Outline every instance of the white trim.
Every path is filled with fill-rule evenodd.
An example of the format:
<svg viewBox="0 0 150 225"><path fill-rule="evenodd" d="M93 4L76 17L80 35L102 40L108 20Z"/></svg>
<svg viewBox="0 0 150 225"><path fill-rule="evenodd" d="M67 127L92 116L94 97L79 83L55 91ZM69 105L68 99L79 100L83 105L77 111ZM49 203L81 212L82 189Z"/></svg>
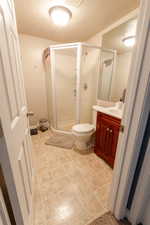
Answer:
<svg viewBox="0 0 150 225"><path fill-rule="evenodd" d="M77 47L79 43L80 45L80 42L74 42L76 43L71 43L61 44L51 45L48 47L55 49L65 48L70 47L70 48L73 47Z"/></svg>
<svg viewBox="0 0 150 225"><path fill-rule="evenodd" d="M52 116L53 124L57 129L57 117L56 112L57 114L56 105L56 100L55 102L56 97L55 82L55 61L54 52L53 48L50 48L50 60L51 76L51 84L52 88L51 86L52 90L52 107L53 114Z"/></svg>
<svg viewBox="0 0 150 225"><path fill-rule="evenodd" d="M150 139L147 148L147 150L145 156L139 179L136 189L135 196L133 202L133 204L131 210L129 214L129 218L133 225L139 224L139 223L143 222L144 225L149 224L149 220L147 223L145 221L147 216L150 217L149 214L149 209L147 204L149 204L150 196L150 172L149 168L150 162ZM145 213L147 214L148 212L148 215L145 215Z"/></svg>
<svg viewBox="0 0 150 225"><path fill-rule="evenodd" d="M56 133L67 134L71 134L73 132L69 131L63 131L56 129L55 128L51 126L51 130Z"/></svg>
<svg viewBox="0 0 150 225"><path fill-rule="evenodd" d="M147 91L149 75L144 68L143 60L145 55L145 49L147 42L147 35L149 30L149 26L150 14L149 15L150 4L149 0L144 0L141 2L140 13L138 20L137 33L137 43L133 53L132 61L131 65L129 89L128 87L127 91L127 95L126 100L125 111L123 116L122 123L125 127L125 130L123 134L121 133L119 137L119 141L117 149L117 154L115 162L114 174L113 178L112 191L110 199L110 209L115 215L118 220L126 216L127 216L126 206L133 177L136 166L141 144L144 131L145 125L144 119L146 120L144 113L144 101L147 95ZM149 69L149 61L146 65L146 68Z"/></svg>
<svg viewBox="0 0 150 225"><path fill-rule="evenodd" d="M75 48L77 50L77 54L79 54L79 61L77 60L76 66L80 69L79 67L80 67L81 62L81 58L80 54L82 54L81 50L79 49L80 45L80 43L68 43L70 44L65 44L61 45L61 44L50 46L50 53L51 51L50 57L51 65L52 89L52 107L53 113L52 118L54 123L54 127L50 127L53 128L53 131L63 133L71 133L69 132L60 130L60 128L58 131L58 116L57 107L56 90L56 86L55 77L56 79L55 72L55 68L56 63L55 58L55 51L65 49L71 49ZM80 98L79 94L77 97L76 106L77 111L76 113L76 117L78 117L74 119L79 120L79 111L80 109L77 104L79 102ZM78 69L76 73L77 79L79 79L80 77L80 71ZM76 82L78 87L78 83L81 81L79 80L79 82ZM79 74L78 75L78 70L79 72ZM76 58L78 59L78 57ZM77 77L79 76L79 78ZM79 50L79 53L78 52Z"/></svg>
<svg viewBox="0 0 150 225"><path fill-rule="evenodd" d="M143 89L144 94L141 96L140 92L138 97L141 98L143 97L143 101L142 106L143 110L141 114L141 119L140 123L141 123L137 139L140 139L141 136L143 136L144 129L145 129L148 117L150 110L150 103L149 99L150 93L150 67L149 63L150 55L150 33L148 29L146 44L145 49L145 54L143 58L143 64L141 72L141 74L143 74L145 75L141 77L141 82ZM136 190L133 202L129 215L130 220L132 221L133 225L139 223L143 213L145 201L144 201L149 193L147 192L146 191L149 186L148 181L148 177L145 172L145 176L140 176L138 184ZM143 167L144 167L141 172L143 172L144 174L144 169L150 164L143 163ZM148 158L149 152L149 151L147 151L144 162L148 161L147 156ZM150 16L148 15L147 14L149 21L150 21ZM139 105L138 104L137 107L137 111L139 107ZM149 169L145 171L149 171ZM150 3L149 6L150 8ZM150 22L149 23L150 26ZM140 192L140 196L139 194Z"/></svg>
<svg viewBox="0 0 150 225"><path fill-rule="evenodd" d="M132 205L130 212L128 213L128 217L132 224L135 225L141 222L143 214L144 214L146 201L150 194L148 190L149 190L150 180L150 172L149 168L150 158L150 140L149 142L149 146L147 147L147 151L144 159L143 166L136 189L136 190ZM145 91L145 94L143 102L143 108L144 108L143 112L141 116L141 132L138 134L142 136L143 136L142 130L143 131L144 131L146 126L147 121L150 110L150 103L149 99L150 93L150 75L147 82L147 80L144 81L149 85ZM148 61L146 64L149 63L150 53L148 49L147 55L148 54L149 56L147 57ZM149 48L150 50L150 36L149 38ZM150 72L150 67L149 70Z"/></svg>
<svg viewBox="0 0 150 225"><path fill-rule="evenodd" d="M80 89L81 81L80 83L81 79L81 62L82 52L82 48L81 44L78 45L77 54L77 63L76 78L76 91L77 89L76 94L77 92L76 99L76 122L79 123L80 123L80 111L81 97L81 93Z"/></svg>
<svg viewBox="0 0 150 225"><path fill-rule="evenodd" d="M65 49L72 48L78 48L80 46L84 46L86 47L100 49L101 51L101 49L105 51L114 53L115 50L111 49L103 48L100 46L87 43L81 42L76 42L74 43L68 43L64 44L50 45L49 47L55 50Z"/></svg>

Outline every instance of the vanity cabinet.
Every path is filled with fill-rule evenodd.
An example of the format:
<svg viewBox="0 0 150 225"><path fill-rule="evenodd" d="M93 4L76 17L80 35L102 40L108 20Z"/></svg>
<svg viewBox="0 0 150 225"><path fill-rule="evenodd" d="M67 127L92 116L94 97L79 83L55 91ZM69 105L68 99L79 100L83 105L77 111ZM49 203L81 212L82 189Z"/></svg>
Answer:
<svg viewBox="0 0 150 225"><path fill-rule="evenodd" d="M97 112L97 117L96 134L95 153L100 157L103 159L113 168L114 164L115 157L116 153L117 144L119 135L119 131L121 123L121 119L116 118L112 116L99 112Z"/></svg>

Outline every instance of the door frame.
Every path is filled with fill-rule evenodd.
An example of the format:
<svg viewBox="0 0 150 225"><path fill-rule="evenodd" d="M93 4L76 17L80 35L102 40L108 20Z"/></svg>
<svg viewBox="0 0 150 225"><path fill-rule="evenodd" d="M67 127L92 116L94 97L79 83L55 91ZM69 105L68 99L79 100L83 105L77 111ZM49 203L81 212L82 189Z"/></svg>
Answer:
<svg viewBox="0 0 150 225"><path fill-rule="evenodd" d="M143 143L147 146L143 146L145 152L144 159L142 164L141 169L139 172L138 182L137 183L134 196L133 195L133 199L130 211L128 215L129 220L133 223L131 224L139 224L142 222L144 223L142 224L149 224L149 222L145 223L145 219L149 221L150 216L149 213L150 207L149 203L150 199L150 190L149 192L150 184L150 172L149 168L150 162L150 140L149 135L150 125L150 121L148 117L147 125L148 123L147 134L146 132L144 136L146 140L144 141L147 141ZM149 98L148 100L149 108L149 113L150 111L150 107ZM150 95L150 88L149 90L149 97ZM150 113L149 116L150 118Z"/></svg>
<svg viewBox="0 0 150 225"><path fill-rule="evenodd" d="M110 209L117 219L121 219L127 216L129 212L126 207L131 186L140 150L145 129L149 111L149 105L147 102L149 94L150 78L150 71L149 62L150 54L147 49L150 49L149 37L150 13L149 15L150 4L149 0L142 0L140 4L139 16L138 17L137 34L136 47L134 48L130 72L130 82L128 86L126 97L126 103L122 120L122 124L125 128L123 133L120 133L119 138L116 157L115 162L114 173L111 191L111 195L109 201L109 207Z"/></svg>

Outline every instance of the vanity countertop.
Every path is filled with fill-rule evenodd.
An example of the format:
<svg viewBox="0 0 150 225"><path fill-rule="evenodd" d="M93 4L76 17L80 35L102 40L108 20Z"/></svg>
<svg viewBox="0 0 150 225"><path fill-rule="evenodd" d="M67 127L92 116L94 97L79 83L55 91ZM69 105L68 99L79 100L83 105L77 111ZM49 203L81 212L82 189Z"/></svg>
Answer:
<svg viewBox="0 0 150 225"><path fill-rule="evenodd" d="M106 107L95 105L94 104L93 108L95 111L104 113L111 116L115 117L119 119L122 119L123 112L123 108L121 109L116 106L112 107Z"/></svg>

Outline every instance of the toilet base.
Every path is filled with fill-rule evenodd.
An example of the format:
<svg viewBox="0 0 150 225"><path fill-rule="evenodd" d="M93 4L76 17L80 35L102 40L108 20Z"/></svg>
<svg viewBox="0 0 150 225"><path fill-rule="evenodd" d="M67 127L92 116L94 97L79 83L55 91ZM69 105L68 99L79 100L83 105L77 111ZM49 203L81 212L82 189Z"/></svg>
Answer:
<svg viewBox="0 0 150 225"><path fill-rule="evenodd" d="M91 144L89 140L88 142L80 141L76 140L75 143L75 147L79 150L86 150L87 148L87 150L91 147L92 143Z"/></svg>

